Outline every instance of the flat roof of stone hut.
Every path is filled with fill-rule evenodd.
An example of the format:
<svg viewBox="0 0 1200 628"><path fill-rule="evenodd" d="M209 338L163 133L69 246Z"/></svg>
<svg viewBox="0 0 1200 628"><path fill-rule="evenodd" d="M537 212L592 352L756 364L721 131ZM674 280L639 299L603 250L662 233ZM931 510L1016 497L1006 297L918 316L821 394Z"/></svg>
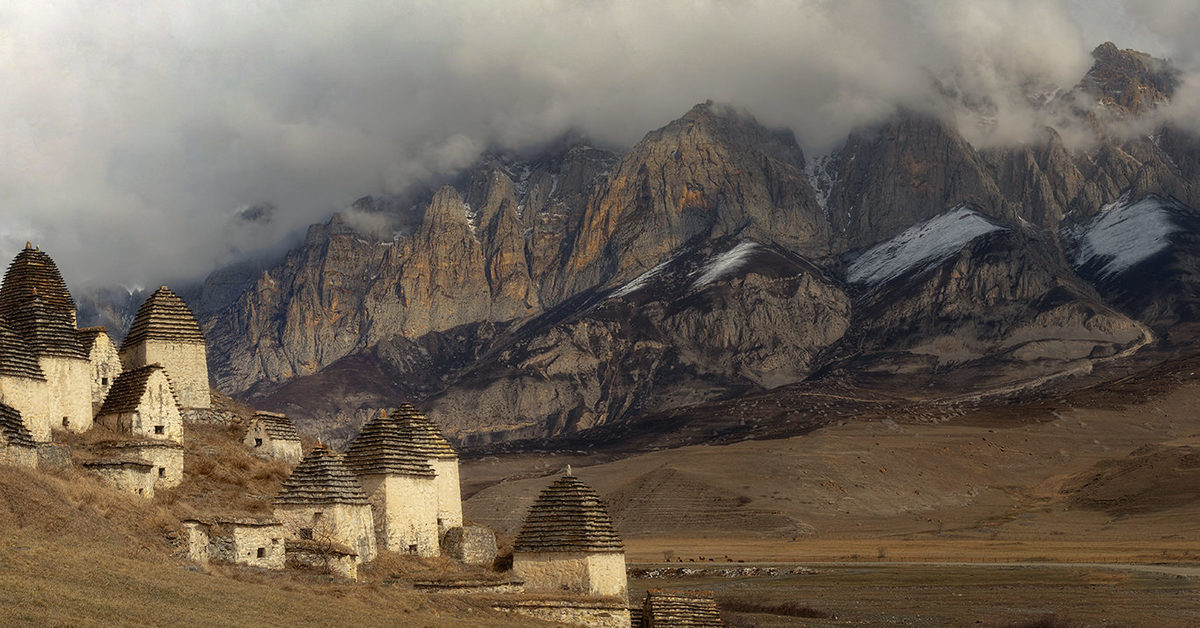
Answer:
<svg viewBox="0 0 1200 628"><path fill-rule="evenodd" d="M406 429L392 416L380 413L368 421L347 449L345 460L347 465L359 475L392 474L419 477L435 477L435 472L427 461L427 456L419 454L414 446L411 431Z"/></svg>
<svg viewBox="0 0 1200 628"><path fill-rule="evenodd" d="M119 458L100 458L81 462L82 466L89 467L134 467L142 469L150 469L154 466L152 463L142 460Z"/></svg>
<svg viewBox="0 0 1200 628"><path fill-rule="evenodd" d="M402 403L394 409L391 415L400 426L411 451L425 458L434 458L449 459L458 457L456 452L445 438L436 424L410 403Z"/></svg>
<svg viewBox="0 0 1200 628"><path fill-rule="evenodd" d="M278 505L289 504L342 504L357 505L369 503L363 489L355 476L343 462L340 456L319 444L296 466L291 474L283 483L280 493L276 496L274 503Z"/></svg>
<svg viewBox="0 0 1200 628"><path fill-rule="evenodd" d="M0 402L0 431L6 438L9 445L36 447L36 443L24 422L19 410Z"/></svg>
<svg viewBox="0 0 1200 628"><path fill-rule="evenodd" d="M596 492L573 475L566 474L544 489L531 507L514 544L514 551L523 552L614 552L623 551L622 542L616 534L610 516Z"/></svg>
<svg viewBox="0 0 1200 628"><path fill-rule="evenodd" d="M167 287L163 285L151 295L140 307L128 333L122 343L122 349L134 346L148 340L159 340L173 342L204 343L205 339L194 315L181 298Z"/></svg>
<svg viewBox="0 0 1200 628"><path fill-rule="evenodd" d="M696 590L675 590L649 589L643 604L643 622L651 622L655 626L719 627L724 626L713 592Z"/></svg>
<svg viewBox="0 0 1200 628"><path fill-rule="evenodd" d="M112 384L101 408L98 415L106 415L126 413L136 411L145 392L150 378L156 371L161 371L165 374L165 368L157 363L122 372ZM179 402L173 387L168 377L168 386L177 408Z"/></svg>
<svg viewBox="0 0 1200 628"><path fill-rule="evenodd" d="M261 411L257 411L251 420L261 422L269 436L274 440L300 441L300 437L293 423L283 414Z"/></svg>
<svg viewBox="0 0 1200 628"><path fill-rule="evenodd" d="M5 321L0 318L0 376L8 376L45 381L45 376L35 355L21 336L11 329Z"/></svg>

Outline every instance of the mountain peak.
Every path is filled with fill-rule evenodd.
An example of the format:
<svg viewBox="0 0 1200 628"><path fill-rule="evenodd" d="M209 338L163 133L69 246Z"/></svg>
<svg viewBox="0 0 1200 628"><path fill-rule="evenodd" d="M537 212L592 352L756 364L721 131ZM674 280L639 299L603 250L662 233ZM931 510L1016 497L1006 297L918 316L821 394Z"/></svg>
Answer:
<svg viewBox="0 0 1200 628"><path fill-rule="evenodd" d="M1179 71L1167 61L1136 50L1119 48L1111 42L1104 42L1093 50L1094 64L1085 77L1084 84L1097 92L1102 103L1119 113L1136 115L1144 113L1170 99L1179 83Z"/></svg>

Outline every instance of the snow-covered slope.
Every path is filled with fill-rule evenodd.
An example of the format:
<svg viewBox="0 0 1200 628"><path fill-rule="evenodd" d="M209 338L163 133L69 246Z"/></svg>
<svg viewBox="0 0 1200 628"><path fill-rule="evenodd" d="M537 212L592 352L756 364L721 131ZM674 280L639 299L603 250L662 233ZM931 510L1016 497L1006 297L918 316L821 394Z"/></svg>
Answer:
<svg viewBox="0 0 1200 628"><path fill-rule="evenodd" d="M910 271L922 269L947 258L978 237L1004 228L994 224L980 214L965 206L959 206L929 220L911 227L902 233L865 251L848 265L846 273L847 280L852 283L878 284L886 282Z"/></svg>
<svg viewBox="0 0 1200 628"><path fill-rule="evenodd" d="M1126 197L1105 206L1091 222L1071 229L1067 235L1077 242L1078 249L1073 262L1076 269L1092 263L1096 277L1103 279L1122 273L1170 246L1169 235L1181 230L1173 219L1173 211L1177 209L1177 203L1155 196L1150 196L1132 203Z"/></svg>
<svg viewBox="0 0 1200 628"><path fill-rule="evenodd" d="M726 275L734 272L744 265L758 246L756 242L747 240L740 243L728 251L711 257L703 267L698 271L699 277L693 284L693 289L699 289Z"/></svg>

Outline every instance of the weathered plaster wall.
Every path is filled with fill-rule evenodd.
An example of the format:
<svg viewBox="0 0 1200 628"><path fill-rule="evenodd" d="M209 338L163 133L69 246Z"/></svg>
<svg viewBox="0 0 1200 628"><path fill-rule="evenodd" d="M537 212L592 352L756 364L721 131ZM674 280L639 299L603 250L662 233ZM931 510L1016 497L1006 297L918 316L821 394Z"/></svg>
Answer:
<svg viewBox="0 0 1200 628"><path fill-rule="evenodd" d="M299 463L303 456L300 441L285 440L272 438L262 422L252 420L243 442L250 449L252 454L259 457L281 460L293 464Z"/></svg>
<svg viewBox="0 0 1200 628"><path fill-rule="evenodd" d="M151 466L106 466L84 466L89 470L95 473L118 490L147 498L154 498L154 479Z"/></svg>
<svg viewBox="0 0 1200 628"><path fill-rule="evenodd" d="M156 490L171 488L179 485L183 480L184 451L181 446L149 444L140 446L123 447L120 451L124 455L144 460L154 465L151 474Z"/></svg>
<svg viewBox="0 0 1200 628"><path fill-rule="evenodd" d="M130 369L157 363L164 367L174 387L181 406L185 408L211 408L211 397L206 360L205 344L197 342L187 343L183 342L175 343L151 339L139 343L133 347L124 349L120 355L124 368Z"/></svg>
<svg viewBox="0 0 1200 628"><path fill-rule="evenodd" d="M145 390L136 411L101 415L95 420L121 434L140 438L169 441L177 443L183 443L183 419L170 389L170 381L162 371L154 371L148 379Z"/></svg>
<svg viewBox="0 0 1200 628"><path fill-rule="evenodd" d="M39 358L39 363L45 376L49 387L45 401L49 410L49 425L53 428L65 429L75 432L84 432L91 429L93 423L92 406L92 381L91 364L88 360L79 359L44 356Z"/></svg>
<svg viewBox="0 0 1200 628"><path fill-rule="evenodd" d="M379 546L387 550L399 553L414 553L421 556L436 556L440 553L437 519L437 499L434 479L389 474L364 476L360 479L371 503L374 520L374 526Z"/></svg>
<svg viewBox="0 0 1200 628"><path fill-rule="evenodd" d="M204 563L215 560L274 570L283 569L285 564L284 531L282 525L248 525L224 522L211 525L194 521L184 522L185 534L189 544L189 559Z"/></svg>
<svg viewBox="0 0 1200 628"><path fill-rule="evenodd" d="M489 566L495 561L498 551L494 531L481 526L462 526L448 529L442 538L442 546L446 555L467 564L485 565Z"/></svg>
<svg viewBox="0 0 1200 628"><path fill-rule="evenodd" d="M289 537L300 539L306 538L302 531L307 529L311 538L315 540L330 540L347 546L357 553L359 562L368 562L374 559L377 553L372 508L368 505L328 504L280 504L275 507L275 517L279 519Z"/></svg>
<svg viewBox="0 0 1200 628"><path fill-rule="evenodd" d="M444 534L449 529L462 526L462 505L458 458L452 459L430 459L429 461L436 474L435 485L437 508L438 535Z"/></svg>
<svg viewBox="0 0 1200 628"><path fill-rule="evenodd" d="M627 594L627 579L625 569L624 554L619 552L599 553L569 552L515 552L512 571L524 581L526 590L532 592L567 592L599 596L618 596L624 598Z"/></svg>
<svg viewBox="0 0 1200 628"><path fill-rule="evenodd" d="M89 361L91 370L92 388L91 400L93 408L93 414L97 412L102 404L112 384L122 371L122 366L118 352L107 333L101 333L97 337L90 350Z"/></svg>
<svg viewBox="0 0 1200 628"><path fill-rule="evenodd" d="M16 409L21 413L23 421L35 440L48 443L51 439L50 417L51 407L49 399L50 388L47 382L37 380L4 376L0 376L0 401Z"/></svg>

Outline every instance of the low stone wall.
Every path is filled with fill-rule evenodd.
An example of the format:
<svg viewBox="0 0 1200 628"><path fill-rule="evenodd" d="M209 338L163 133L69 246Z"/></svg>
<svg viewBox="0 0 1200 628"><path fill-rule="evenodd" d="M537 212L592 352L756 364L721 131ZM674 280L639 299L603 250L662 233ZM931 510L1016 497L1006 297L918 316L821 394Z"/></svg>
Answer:
<svg viewBox="0 0 1200 628"><path fill-rule="evenodd" d="M512 595L524 592L523 582L516 580L508 581L461 581L439 582L416 582L412 584L413 588L421 592L434 593L475 595L484 594L497 594Z"/></svg>
<svg viewBox="0 0 1200 628"><path fill-rule="evenodd" d="M357 580L357 561L354 552L349 548L339 544L303 540L287 539L286 544L286 565L290 568L304 569L324 573L351 580Z"/></svg>
<svg viewBox="0 0 1200 628"><path fill-rule="evenodd" d="M479 526L463 526L449 529L442 540L442 552L448 556L467 564L491 566L495 560L498 551L494 533L490 529Z"/></svg>
<svg viewBox="0 0 1200 628"><path fill-rule="evenodd" d="M3 436L0 436L0 464L34 468L38 466L38 449L35 447L9 444L5 442Z"/></svg>
<svg viewBox="0 0 1200 628"><path fill-rule="evenodd" d="M50 443L39 443L36 452L36 465L42 469L52 469L63 470L72 468L73 464L70 447L66 445L62 445Z"/></svg>
<svg viewBox="0 0 1200 628"><path fill-rule="evenodd" d="M498 603L493 606L494 609L523 615L559 624L592 628L631 628L631 619L629 610L621 600L526 600Z"/></svg>
<svg viewBox="0 0 1200 628"><path fill-rule="evenodd" d="M238 417L231 412L207 408L182 408L181 413L184 424L227 425L237 424L240 421Z"/></svg>

